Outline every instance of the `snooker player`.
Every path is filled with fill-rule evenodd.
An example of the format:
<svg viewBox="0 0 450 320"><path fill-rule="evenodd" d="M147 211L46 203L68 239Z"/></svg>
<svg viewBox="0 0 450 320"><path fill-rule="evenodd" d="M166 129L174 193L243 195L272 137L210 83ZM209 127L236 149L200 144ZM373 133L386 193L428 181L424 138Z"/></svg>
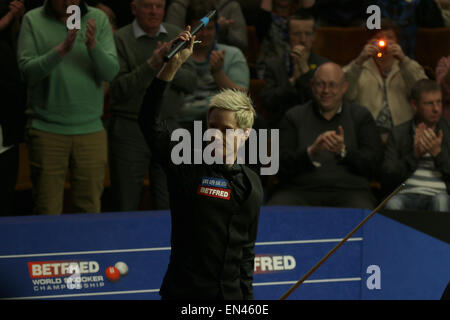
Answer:
<svg viewBox="0 0 450 320"><path fill-rule="evenodd" d="M178 125L170 120L161 120L161 100L180 66L191 56L194 44L194 38L188 28L178 36L178 40L188 41L189 45L170 60L165 63L148 89L144 98L139 117L140 127L152 152L162 164L167 175L170 198L171 220L171 253L169 265L160 290L160 294L163 300L193 299L198 300L242 300L253 299L253 291L254 249L256 238L259 213L263 198L263 191L259 176L246 166L236 162L238 146L235 139L227 139L225 133L229 129L237 130L242 128L246 139L254 121L255 112L251 100L246 93L235 90L224 90L213 97L207 115L207 129L215 129L224 134L217 138L222 144L222 157L226 158L227 152L234 157L234 161L210 164L175 164L171 159L172 150L175 145L171 138ZM170 49L172 43L166 43L159 46L154 53L159 59L163 59Z"/></svg>

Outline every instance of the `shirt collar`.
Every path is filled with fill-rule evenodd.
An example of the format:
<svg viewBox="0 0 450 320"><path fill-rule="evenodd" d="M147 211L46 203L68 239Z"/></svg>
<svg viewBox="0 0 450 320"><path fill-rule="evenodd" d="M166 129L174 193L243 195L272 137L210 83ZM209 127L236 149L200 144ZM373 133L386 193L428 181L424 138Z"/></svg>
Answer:
<svg viewBox="0 0 450 320"><path fill-rule="evenodd" d="M340 106L337 111L335 115L341 114L343 109L343 102L341 102ZM319 111L319 112L323 117L323 113L320 107L317 104L317 107Z"/></svg>
<svg viewBox="0 0 450 320"><path fill-rule="evenodd" d="M146 36L144 37L154 38L150 36L139 26L139 24L136 19L132 23L134 35L136 39ZM166 34L168 33L163 24L160 24L158 32L157 32L155 37L157 37L161 34Z"/></svg>

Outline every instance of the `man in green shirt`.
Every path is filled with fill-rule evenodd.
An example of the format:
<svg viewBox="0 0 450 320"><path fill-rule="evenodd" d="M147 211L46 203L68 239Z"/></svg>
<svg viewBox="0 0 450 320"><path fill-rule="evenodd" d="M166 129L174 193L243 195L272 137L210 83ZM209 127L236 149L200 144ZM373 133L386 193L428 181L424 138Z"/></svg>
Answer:
<svg viewBox="0 0 450 320"><path fill-rule="evenodd" d="M31 174L35 204L35 214L61 214L62 208L64 186L68 167L71 173L72 201L73 209L77 212L100 212L107 157L107 137L101 121L104 95L103 82L113 80L119 69L119 65L111 28L107 16L101 11L85 4L85 0L74 0L71 4L78 5L81 10L81 30L67 30L66 20L70 17L66 12L68 6L64 0L46 0L44 5L28 12L24 17L18 43L18 59L20 71L27 83L29 92L29 128L27 136L30 154Z"/></svg>

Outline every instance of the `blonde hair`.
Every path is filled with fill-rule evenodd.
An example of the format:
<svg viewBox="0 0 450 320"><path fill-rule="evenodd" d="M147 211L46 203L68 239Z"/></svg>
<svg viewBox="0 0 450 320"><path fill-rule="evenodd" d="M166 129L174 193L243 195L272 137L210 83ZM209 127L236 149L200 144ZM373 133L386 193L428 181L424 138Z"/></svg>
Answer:
<svg viewBox="0 0 450 320"><path fill-rule="evenodd" d="M253 106L253 103L249 95L246 93L236 89L224 89L219 93L214 96L211 100L208 111L208 118L212 109L216 108L235 112L235 117L239 128L244 129L248 129L253 127L254 119L256 115L256 112Z"/></svg>

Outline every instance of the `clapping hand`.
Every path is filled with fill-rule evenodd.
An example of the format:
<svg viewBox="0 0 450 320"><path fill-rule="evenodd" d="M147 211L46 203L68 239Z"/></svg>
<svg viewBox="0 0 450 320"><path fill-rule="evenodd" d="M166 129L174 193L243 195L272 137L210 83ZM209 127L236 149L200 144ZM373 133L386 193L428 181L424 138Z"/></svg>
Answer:
<svg viewBox="0 0 450 320"><path fill-rule="evenodd" d="M417 159L421 157L426 153L430 153L434 158L441 153L442 142L443 138L443 131L440 129L438 137L435 133L433 129L426 127L424 123L420 123L416 129L416 133L414 139L414 154Z"/></svg>
<svg viewBox="0 0 450 320"><path fill-rule="evenodd" d="M215 50L211 52L210 59L210 63L211 73L214 74L222 70L224 64L225 52L224 50L221 51Z"/></svg>
<svg viewBox="0 0 450 320"><path fill-rule="evenodd" d="M97 30L96 21L93 19L89 19L87 22L86 26L85 43L88 49L88 50L92 50L97 45L97 41L96 36Z"/></svg>
<svg viewBox="0 0 450 320"><path fill-rule="evenodd" d="M26 9L25 10L24 0L13 0L9 5L9 9L10 11L16 19L18 19L22 18L25 13Z"/></svg>
<svg viewBox="0 0 450 320"><path fill-rule="evenodd" d="M290 79L291 84L294 84L297 79L303 74L304 74L309 71L309 67L307 62L309 57L308 51L307 50L305 46L301 45L295 45L290 52L290 55L292 59L293 65L293 74L291 78Z"/></svg>
<svg viewBox="0 0 450 320"><path fill-rule="evenodd" d="M308 154L311 156L316 155L323 151L323 150L327 150L332 153L340 154L345 147L344 138L344 131L341 125L337 131L329 131L325 132L318 137L315 141L312 146L308 147Z"/></svg>
<svg viewBox="0 0 450 320"><path fill-rule="evenodd" d="M73 29L67 31L65 40L59 45L58 45L57 49L58 53L60 56L62 58L69 53L72 49L76 39L78 33L78 29Z"/></svg>

